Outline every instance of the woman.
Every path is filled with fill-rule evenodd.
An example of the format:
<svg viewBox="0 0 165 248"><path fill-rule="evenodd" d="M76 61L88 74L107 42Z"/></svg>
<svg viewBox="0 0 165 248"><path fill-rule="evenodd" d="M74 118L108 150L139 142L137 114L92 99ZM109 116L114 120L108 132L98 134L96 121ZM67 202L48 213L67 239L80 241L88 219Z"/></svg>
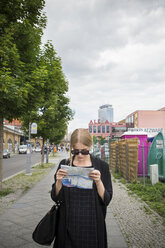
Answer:
<svg viewBox="0 0 165 248"><path fill-rule="evenodd" d="M65 160L61 161L55 175L55 182L52 186L51 197L56 202L61 202L59 214L59 224L56 239L54 244L54 248L107 248L107 238L105 222L106 209L112 197L112 188L111 177L107 163L90 155L89 150L92 144L92 139L89 133L86 129L77 129L71 134L70 147L71 154L68 166L74 166L88 168L93 166L93 170L89 173L89 177L93 180L93 189L85 189L74 187L67 187L62 185L62 180L67 174L66 170L61 169L61 165L66 164Z"/></svg>

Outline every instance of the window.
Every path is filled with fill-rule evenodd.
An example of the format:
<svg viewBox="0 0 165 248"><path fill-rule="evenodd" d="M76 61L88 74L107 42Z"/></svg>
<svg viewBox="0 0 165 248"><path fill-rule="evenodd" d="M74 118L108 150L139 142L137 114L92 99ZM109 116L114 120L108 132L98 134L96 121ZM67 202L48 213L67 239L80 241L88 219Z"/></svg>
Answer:
<svg viewBox="0 0 165 248"><path fill-rule="evenodd" d="M112 132L124 132L128 129L126 127L112 127Z"/></svg>
<svg viewBox="0 0 165 248"><path fill-rule="evenodd" d="M93 133L96 133L96 126L93 126Z"/></svg>
<svg viewBox="0 0 165 248"><path fill-rule="evenodd" d="M109 133L110 131L110 126L106 126L106 132Z"/></svg>
<svg viewBox="0 0 165 248"><path fill-rule="evenodd" d="M105 126L103 124L102 129L102 133L105 133Z"/></svg>
<svg viewBox="0 0 165 248"><path fill-rule="evenodd" d="M98 133L102 132L101 131L101 127L99 125L98 127Z"/></svg>
<svg viewBox="0 0 165 248"><path fill-rule="evenodd" d="M89 133L92 133L92 126L89 126Z"/></svg>

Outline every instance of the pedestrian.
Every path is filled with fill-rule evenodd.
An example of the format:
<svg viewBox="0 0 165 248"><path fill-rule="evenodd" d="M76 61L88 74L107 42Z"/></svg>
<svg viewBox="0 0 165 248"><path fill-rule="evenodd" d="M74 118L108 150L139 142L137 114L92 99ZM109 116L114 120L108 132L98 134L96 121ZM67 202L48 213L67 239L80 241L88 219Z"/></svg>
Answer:
<svg viewBox="0 0 165 248"><path fill-rule="evenodd" d="M92 142L91 136L87 129L75 129L71 136L70 145L70 157L68 166L89 168L90 167L94 169L89 173L89 177L93 180L93 185L92 189L87 189L75 187L69 187L63 186L62 181L63 178L68 175L65 169L61 169L61 165L66 164L66 160L62 160L59 165L56 173L54 177L56 182L52 185L51 196L55 202L62 202L59 209L59 220L56 237L53 248L107 248L107 235L105 221L107 207L111 200L112 196L112 189L111 176L109 170L108 164L98 158L93 157L89 152Z"/></svg>

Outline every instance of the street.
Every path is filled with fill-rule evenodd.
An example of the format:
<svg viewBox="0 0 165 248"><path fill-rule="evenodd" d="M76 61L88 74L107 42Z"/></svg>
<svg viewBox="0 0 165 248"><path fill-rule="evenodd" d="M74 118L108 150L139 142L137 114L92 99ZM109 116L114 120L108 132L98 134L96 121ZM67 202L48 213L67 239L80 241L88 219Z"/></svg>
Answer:
<svg viewBox="0 0 165 248"><path fill-rule="evenodd" d="M26 166L27 156L26 154L15 154L17 155L12 155L11 158L7 159L3 159L3 180L21 171L26 170ZM31 166L37 163L40 163L41 159L41 153L37 153L33 152L31 155Z"/></svg>

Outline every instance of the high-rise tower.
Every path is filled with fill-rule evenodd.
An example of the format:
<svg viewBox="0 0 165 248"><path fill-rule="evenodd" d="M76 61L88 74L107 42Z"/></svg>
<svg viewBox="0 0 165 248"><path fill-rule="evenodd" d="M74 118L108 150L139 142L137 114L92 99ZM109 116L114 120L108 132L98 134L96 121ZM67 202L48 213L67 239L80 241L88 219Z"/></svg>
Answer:
<svg viewBox="0 0 165 248"><path fill-rule="evenodd" d="M105 122L107 119L109 122L113 122L113 109L112 105L106 104L101 106L100 105L98 112L98 118L101 122Z"/></svg>

